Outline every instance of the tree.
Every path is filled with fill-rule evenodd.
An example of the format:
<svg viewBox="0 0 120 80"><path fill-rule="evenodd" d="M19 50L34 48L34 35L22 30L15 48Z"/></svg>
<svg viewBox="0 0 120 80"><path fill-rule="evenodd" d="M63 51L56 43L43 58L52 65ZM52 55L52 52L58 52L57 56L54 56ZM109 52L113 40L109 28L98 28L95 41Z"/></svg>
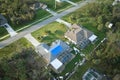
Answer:
<svg viewBox="0 0 120 80"><path fill-rule="evenodd" d="M97 28L100 32L103 28L103 24L99 24Z"/></svg>
<svg viewBox="0 0 120 80"><path fill-rule="evenodd" d="M1 60L0 61L0 79L4 80L8 79L6 80L41 80L41 78L48 80L51 77L49 76L48 78L47 74L45 74L44 73L46 73L44 66L45 68L46 64L44 60L40 57L37 54L32 48L29 49L24 49L20 52L15 52L17 53L11 56L13 57L9 58L4 58ZM45 75L41 75L43 74L44 74Z"/></svg>
<svg viewBox="0 0 120 80"><path fill-rule="evenodd" d="M98 24L102 24L103 22L102 16L99 16L97 19Z"/></svg>

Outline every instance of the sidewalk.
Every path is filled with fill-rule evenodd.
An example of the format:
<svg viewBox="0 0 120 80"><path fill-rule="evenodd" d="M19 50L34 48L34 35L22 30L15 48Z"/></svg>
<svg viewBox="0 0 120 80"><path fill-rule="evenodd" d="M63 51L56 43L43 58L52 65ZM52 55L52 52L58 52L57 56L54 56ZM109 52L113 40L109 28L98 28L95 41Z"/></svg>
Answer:
<svg viewBox="0 0 120 80"><path fill-rule="evenodd" d="M56 21L65 25L69 28L71 27L71 23L69 23L61 19L56 19Z"/></svg>

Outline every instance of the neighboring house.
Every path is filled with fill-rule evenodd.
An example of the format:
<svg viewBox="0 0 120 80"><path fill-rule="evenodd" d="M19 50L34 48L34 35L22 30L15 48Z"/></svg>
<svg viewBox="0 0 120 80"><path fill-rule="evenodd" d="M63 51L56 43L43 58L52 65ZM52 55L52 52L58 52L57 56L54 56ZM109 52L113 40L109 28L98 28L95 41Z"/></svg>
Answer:
<svg viewBox="0 0 120 80"><path fill-rule="evenodd" d="M33 10L37 10L41 8L42 9L46 9L47 7L47 5L43 3L38 2L34 2L36 3L31 4L30 8Z"/></svg>
<svg viewBox="0 0 120 80"><path fill-rule="evenodd" d="M92 69L88 69L85 73L82 78L82 80L108 80L107 76L104 75L97 72L96 70Z"/></svg>
<svg viewBox="0 0 120 80"><path fill-rule="evenodd" d="M64 67L74 56L71 52L71 48L64 42L60 40L57 40L50 45L52 46L48 46L48 45L44 43L40 44L37 48L36 46L36 50L40 55L41 56L45 59L46 59L47 63L50 64L50 65L54 71L58 73L59 72L61 72L64 68Z"/></svg>
<svg viewBox="0 0 120 80"><path fill-rule="evenodd" d="M0 14L0 27L4 26L7 22L7 19L3 16Z"/></svg>
<svg viewBox="0 0 120 80"><path fill-rule="evenodd" d="M74 24L70 27L72 28L68 30L65 34L65 38L66 38L76 45L77 45L82 49L86 47L91 41L92 43L96 40L97 36L93 34L94 33L84 28L81 28L83 27L76 25L78 24Z"/></svg>

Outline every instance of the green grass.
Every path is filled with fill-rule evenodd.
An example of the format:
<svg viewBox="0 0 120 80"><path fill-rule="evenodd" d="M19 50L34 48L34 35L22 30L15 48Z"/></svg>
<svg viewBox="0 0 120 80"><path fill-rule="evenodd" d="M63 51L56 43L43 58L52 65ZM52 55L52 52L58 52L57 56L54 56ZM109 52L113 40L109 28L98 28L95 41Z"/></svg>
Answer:
<svg viewBox="0 0 120 80"><path fill-rule="evenodd" d="M0 38L3 37L3 36L8 34L7 30L3 27L0 27Z"/></svg>
<svg viewBox="0 0 120 80"><path fill-rule="evenodd" d="M82 80L82 77L85 72L90 68L92 67L92 66L91 62L86 62L86 63L79 67L77 71L75 73L69 80Z"/></svg>
<svg viewBox="0 0 120 80"><path fill-rule="evenodd" d="M18 52L25 48L28 48L33 46L24 38L19 39L18 41L16 41L13 43L1 49L0 50L0 58L5 57L3 56L8 56L8 57L15 53L16 52Z"/></svg>
<svg viewBox="0 0 120 80"><path fill-rule="evenodd" d="M83 59L82 58L79 54L79 53L75 56L76 57L72 59L65 67L65 68L62 73L58 74L64 76L65 74L72 71L76 65L75 64L76 62L80 62L78 61Z"/></svg>
<svg viewBox="0 0 120 80"><path fill-rule="evenodd" d="M32 20L20 25L16 25L10 24L14 30L17 30L21 28L30 24L34 22L47 16L51 14L47 12L44 10L41 9L37 10L37 11L34 18L32 19L34 20ZM30 25L29 27L31 27Z"/></svg>
<svg viewBox="0 0 120 80"><path fill-rule="evenodd" d="M100 42L105 36L105 32L99 31L97 29L94 25L94 23L86 23L88 22L82 24L83 26L84 27L89 30L92 31L96 36L97 34L98 40L93 44L89 44L85 49L84 48L82 52L86 54L92 53L91 52Z"/></svg>
<svg viewBox="0 0 120 80"><path fill-rule="evenodd" d="M69 0L73 2L79 2L83 0L81 0Z"/></svg>
<svg viewBox="0 0 120 80"><path fill-rule="evenodd" d="M34 32L32 34L38 41L48 43L48 44L56 40L56 39L60 39L64 40L64 33L65 33L67 29L65 25L55 22L51 23Z"/></svg>

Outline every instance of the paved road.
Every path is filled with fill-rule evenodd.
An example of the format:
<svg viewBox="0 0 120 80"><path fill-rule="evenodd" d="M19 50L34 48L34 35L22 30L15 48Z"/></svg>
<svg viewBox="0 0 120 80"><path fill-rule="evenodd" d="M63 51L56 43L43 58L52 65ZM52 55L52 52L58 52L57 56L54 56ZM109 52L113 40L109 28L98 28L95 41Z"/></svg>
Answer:
<svg viewBox="0 0 120 80"><path fill-rule="evenodd" d="M64 16L70 13L75 11L85 5L89 3L87 2L92 2L95 0L89 0L82 2L76 6L75 6L64 11L60 13L59 14L45 20L44 21L37 24L27 29L26 29L23 31L12 37L0 42L0 49L3 48L8 45L21 38L30 33L35 31L48 24L55 21L55 20Z"/></svg>

